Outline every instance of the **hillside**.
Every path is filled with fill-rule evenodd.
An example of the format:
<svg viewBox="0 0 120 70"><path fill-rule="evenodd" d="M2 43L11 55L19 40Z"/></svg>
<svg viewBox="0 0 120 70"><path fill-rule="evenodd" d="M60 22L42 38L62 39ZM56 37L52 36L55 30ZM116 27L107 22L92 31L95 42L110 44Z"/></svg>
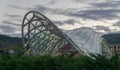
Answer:
<svg viewBox="0 0 120 70"><path fill-rule="evenodd" d="M120 44L120 33L109 33L111 34L106 34L102 36L109 44Z"/></svg>
<svg viewBox="0 0 120 70"><path fill-rule="evenodd" d="M12 47L17 46L21 47L22 45L22 38L16 37L12 37L5 35L0 35L0 48Z"/></svg>

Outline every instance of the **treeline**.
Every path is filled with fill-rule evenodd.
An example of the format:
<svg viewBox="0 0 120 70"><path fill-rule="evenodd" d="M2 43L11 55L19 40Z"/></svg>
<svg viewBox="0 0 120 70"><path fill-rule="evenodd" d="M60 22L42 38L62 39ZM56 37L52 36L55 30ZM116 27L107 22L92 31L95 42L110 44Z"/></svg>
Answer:
<svg viewBox="0 0 120 70"><path fill-rule="evenodd" d="M16 46L21 46L22 48L22 38L16 37L12 37L5 35L1 35L0 33L0 48L3 48Z"/></svg>
<svg viewBox="0 0 120 70"><path fill-rule="evenodd" d="M63 55L57 56L52 57L54 56L46 56L48 55L42 56L27 56L11 55L7 55L1 54L0 57L0 70L120 70L120 59L117 55L110 58L107 58L103 56L99 55L95 56L96 55L92 55L92 57L86 56L74 57L67 55L68 56Z"/></svg>

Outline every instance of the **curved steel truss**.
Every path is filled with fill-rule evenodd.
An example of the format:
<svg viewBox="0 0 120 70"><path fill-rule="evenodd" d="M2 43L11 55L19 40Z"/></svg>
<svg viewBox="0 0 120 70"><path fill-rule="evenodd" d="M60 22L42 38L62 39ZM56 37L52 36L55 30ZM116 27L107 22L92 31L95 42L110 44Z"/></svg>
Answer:
<svg viewBox="0 0 120 70"><path fill-rule="evenodd" d="M31 11L27 13L24 17L22 24L22 31L23 45L27 51L28 52L34 54L52 54L56 53L59 49L60 48L65 45L69 45L68 44L77 49L77 47L71 39L67 36L60 30L46 17L42 14L38 12L34 11ZM79 53L81 53L80 51Z"/></svg>
<svg viewBox="0 0 120 70"><path fill-rule="evenodd" d="M109 46L109 45L106 40L102 37L100 38L101 50L102 55L107 56L112 56L112 50Z"/></svg>

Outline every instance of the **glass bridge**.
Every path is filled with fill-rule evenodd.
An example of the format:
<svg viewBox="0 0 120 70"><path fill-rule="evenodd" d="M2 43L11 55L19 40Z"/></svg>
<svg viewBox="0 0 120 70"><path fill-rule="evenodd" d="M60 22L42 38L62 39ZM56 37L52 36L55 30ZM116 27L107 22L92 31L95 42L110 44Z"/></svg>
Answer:
<svg viewBox="0 0 120 70"><path fill-rule="evenodd" d="M24 17L22 24L22 34L23 42L23 46L27 52L27 53L34 54L50 54L50 55L58 53L58 51L62 46L70 44L68 45L70 45L77 50L79 54L97 53L101 53L101 49L99 41L100 35L97 35L95 32L91 31L87 31L87 28L85 32L77 30L75 30L80 32L78 32L72 31L68 33L67 34L62 31L46 17L42 14L38 12L34 11L31 11L27 13ZM91 36L90 34L91 32Z"/></svg>

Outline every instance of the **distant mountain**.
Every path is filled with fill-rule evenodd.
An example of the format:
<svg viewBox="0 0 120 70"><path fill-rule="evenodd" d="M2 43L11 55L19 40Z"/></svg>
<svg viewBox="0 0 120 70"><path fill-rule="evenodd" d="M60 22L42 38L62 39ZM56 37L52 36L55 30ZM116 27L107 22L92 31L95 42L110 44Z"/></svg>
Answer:
<svg viewBox="0 0 120 70"><path fill-rule="evenodd" d="M22 47L22 38L16 37L12 37L5 35L0 35L0 48L13 47L15 46Z"/></svg>
<svg viewBox="0 0 120 70"><path fill-rule="evenodd" d="M106 34L102 36L107 42L107 43L112 44L120 44L120 33L109 33L111 34Z"/></svg>

